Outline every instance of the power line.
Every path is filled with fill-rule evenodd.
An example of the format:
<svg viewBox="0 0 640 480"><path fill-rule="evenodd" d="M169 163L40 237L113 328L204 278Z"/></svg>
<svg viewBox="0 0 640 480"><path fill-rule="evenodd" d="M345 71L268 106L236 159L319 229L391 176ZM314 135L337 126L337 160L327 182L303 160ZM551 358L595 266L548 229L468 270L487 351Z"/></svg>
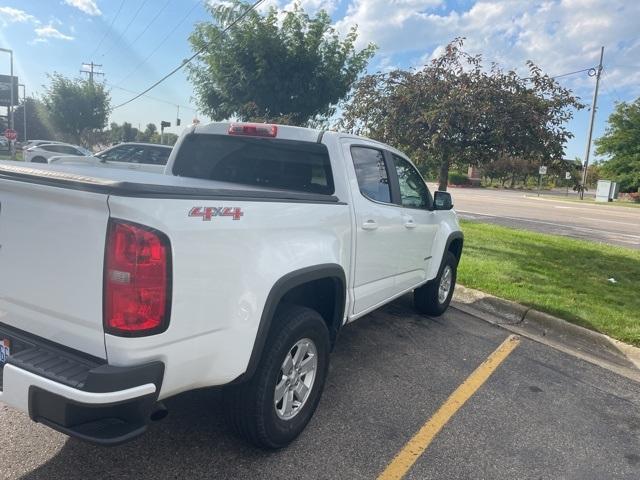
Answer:
<svg viewBox="0 0 640 480"><path fill-rule="evenodd" d="M146 32L157 19L163 11L164 11L171 1L172 0L167 0L167 2L159 9L151 20L146 26L135 38L131 43L132 44L136 44L136 43Z"/></svg>
<svg viewBox="0 0 640 480"><path fill-rule="evenodd" d="M112 108L113 111L134 101L144 95L163 82L168 78L180 70L194 59L200 54L206 50L207 46L205 46L195 52L192 56L185 60L178 66L176 67L163 77L152 85L140 93L128 100ZM238 17L220 32L221 35L225 33L243 19L247 15L265 0L257 0Z"/></svg>
<svg viewBox="0 0 640 480"><path fill-rule="evenodd" d="M197 109L190 106L184 105L166 100L156 97L148 95L143 95L143 97L156 101L177 107L190 110L194 112L198 112ZM115 85L105 81L104 83L110 87L130 93L135 94L138 92Z"/></svg>
<svg viewBox="0 0 640 480"><path fill-rule="evenodd" d="M580 73L592 71L595 71L595 68L591 67L583 69L562 74L551 76L548 78L555 79L560 78ZM535 77L525 77L527 78L523 78L523 80L531 80Z"/></svg>
<svg viewBox="0 0 640 480"><path fill-rule="evenodd" d="M122 0L118 9L110 24L109 28L105 31L105 33L92 54L91 57L94 57L95 55L99 50L102 44L108 35L112 30L114 24L120 13L125 2L125 0Z"/></svg>
<svg viewBox="0 0 640 480"><path fill-rule="evenodd" d="M103 57L109 54L119 43L124 37L129 28L135 20L139 14L142 9L149 0L143 0L142 2L134 14L131 19L125 27L123 31L119 34L117 39L106 52L100 56Z"/></svg>
<svg viewBox="0 0 640 480"><path fill-rule="evenodd" d="M160 42L152 52L140 62L139 62L137 66L117 82L118 85L123 84L122 83L129 78L143 66L166 42L171 36L184 22L200 4L198 1L192 7L173 28Z"/></svg>

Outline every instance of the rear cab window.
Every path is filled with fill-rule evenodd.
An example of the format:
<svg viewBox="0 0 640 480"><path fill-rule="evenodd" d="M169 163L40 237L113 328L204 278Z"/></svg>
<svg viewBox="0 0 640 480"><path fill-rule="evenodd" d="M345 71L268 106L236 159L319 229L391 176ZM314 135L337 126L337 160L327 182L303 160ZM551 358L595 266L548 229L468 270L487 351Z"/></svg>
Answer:
<svg viewBox="0 0 640 480"><path fill-rule="evenodd" d="M225 182L243 185L329 195L334 193L334 183L328 150L325 145L315 142L220 135L216 134L191 134L184 139L178 151L173 167L173 175Z"/></svg>

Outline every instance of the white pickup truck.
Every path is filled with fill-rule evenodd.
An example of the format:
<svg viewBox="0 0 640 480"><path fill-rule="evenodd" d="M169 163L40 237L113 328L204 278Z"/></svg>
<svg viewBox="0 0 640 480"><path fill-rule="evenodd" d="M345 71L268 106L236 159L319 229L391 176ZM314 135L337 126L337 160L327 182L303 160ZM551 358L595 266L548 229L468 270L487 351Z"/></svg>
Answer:
<svg viewBox="0 0 640 480"><path fill-rule="evenodd" d="M59 431L101 445L116 445L142 434L150 422L166 414L161 400L188 390L221 385L230 424L247 440L266 449L287 446L305 427L319 402L328 369L329 355L342 326L411 291L417 310L439 316L449 306L464 241L448 192L436 192L433 197L416 169L403 153L381 143L352 135L279 125L214 123L185 130L172 152L164 174L70 165L25 165L18 162L0 163L0 401Z"/></svg>

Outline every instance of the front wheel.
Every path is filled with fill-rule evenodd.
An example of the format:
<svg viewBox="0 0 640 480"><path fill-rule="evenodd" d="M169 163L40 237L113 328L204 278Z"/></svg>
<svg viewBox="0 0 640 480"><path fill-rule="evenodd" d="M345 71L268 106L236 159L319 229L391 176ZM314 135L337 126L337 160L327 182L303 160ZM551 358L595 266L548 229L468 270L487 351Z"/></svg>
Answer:
<svg viewBox="0 0 640 480"><path fill-rule="evenodd" d="M451 301L455 287L457 271L457 259L453 253L446 251L444 261L436 278L419 288L414 290L414 305L419 312L434 316L438 316L444 313L448 307Z"/></svg>
<svg viewBox="0 0 640 480"><path fill-rule="evenodd" d="M296 438L304 429L311 418L319 402L328 370L330 347L329 333L325 322L317 312L308 308L292 305L284 305L279 308L275 316L272 330L266 344L261 361L253 377L246 383L228 388L224 394L225 409L232 428L249 442L259 447L273 449L284 447Z"/></svg>

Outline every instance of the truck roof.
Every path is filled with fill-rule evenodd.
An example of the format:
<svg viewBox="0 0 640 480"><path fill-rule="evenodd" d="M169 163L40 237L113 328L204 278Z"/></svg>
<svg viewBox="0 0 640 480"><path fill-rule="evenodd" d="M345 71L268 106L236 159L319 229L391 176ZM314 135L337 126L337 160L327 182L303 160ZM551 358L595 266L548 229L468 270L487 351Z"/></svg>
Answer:
<svg viewBox="0 0 640 480"><path fill-rule="evenodd" d="M382 142L362 136L331 130L325 130L277 124L264 124L277 126L277 139L319 142L325 134L336 135L340 138L355 139L359 139L374 143L387 150L406 158L405 154L393 147ZM227 135L229 131L230 126L235 124L240 125L260 124L249 122L213 122L208 124L191 126L189 132L197 134L210 134Z"/></svg>
<svg viewBox="0 0 640 480"><path fill-rule="evenodd" d="M292 140L316 142L320 139L324 131L310 128L276 124L268 124L277 126L277 138L281 139ZM202 134L212 134L227 135L229 131L230 126L235 124L246 125L252 124L251 122L213 122L205 125L199 125L192 127L191 133ZM254 122L253 124L260 124Z"/></svg>

